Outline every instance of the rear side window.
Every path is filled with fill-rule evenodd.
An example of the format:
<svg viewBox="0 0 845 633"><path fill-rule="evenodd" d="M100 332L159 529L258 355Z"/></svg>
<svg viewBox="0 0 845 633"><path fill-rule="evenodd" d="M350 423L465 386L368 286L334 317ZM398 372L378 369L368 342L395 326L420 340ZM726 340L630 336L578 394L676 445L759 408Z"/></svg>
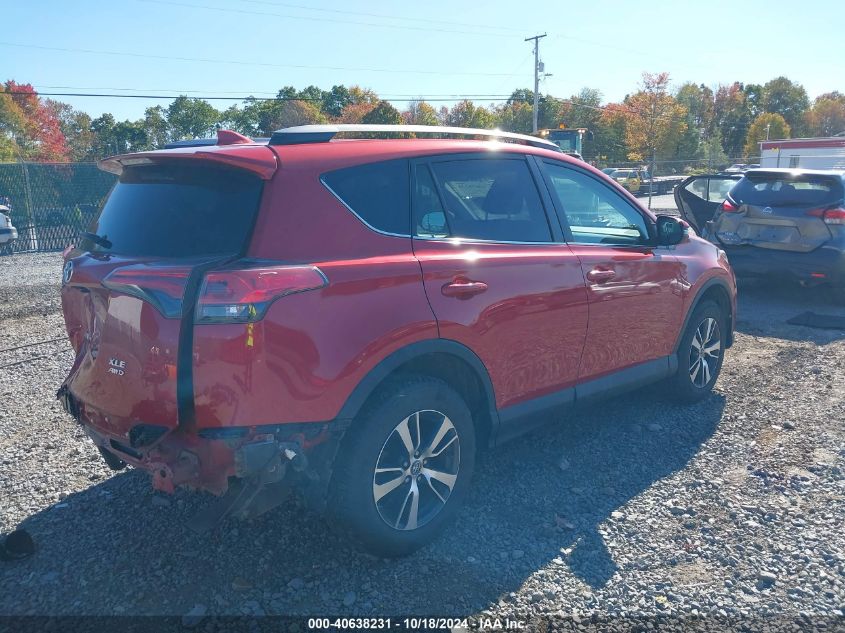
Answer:
<svg viewBox="0 0 845 633"><path fill-rule="evenodd" d="M107 199L99 216L87 230L112 242L108 248L85 239L80 247L93 252L108 252L122 255L178 258L214 254L237 254L243 250L253 227L262 192L262 180L246 171L223 168L207 164L192 166L155 165L126 168Z"/></svg>
<svg viewBox="0 0 845 633"><path fill-rule="evenodd" d="M508 242L550 242L552 238L545 211L527 164L523 159L490 158L435 162L430 165L431 174L425 166L418 168L415 195L416 232L421 236L453 237Z"/></svg>
<svg viewBox="0 0 845 633"><path fill-rule="evenodd" d="M787 176L780 174L772 174L759 173L744 176L730 192L730 197L737 203L764 206L821 206L840 202L843 196L843 188L840 179L806 175Z"/></svg>
<svg viewBox="0 0 845 633"><path fill-rule="evenodd" d="M394 160L356 166L327 173L322 176L323 183L349 208L367 224L377 230L388 233L406 236L410 235L410 215L408 162L404 160Z"/></svg>

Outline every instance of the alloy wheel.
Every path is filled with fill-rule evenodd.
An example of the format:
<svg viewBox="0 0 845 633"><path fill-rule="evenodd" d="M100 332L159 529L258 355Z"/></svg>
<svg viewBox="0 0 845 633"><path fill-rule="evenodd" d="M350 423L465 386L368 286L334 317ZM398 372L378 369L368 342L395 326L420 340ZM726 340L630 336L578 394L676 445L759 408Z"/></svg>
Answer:
<svg viewBox="0 0 845 633"><path fill-rule="evenodd" d="M445 506L457 480L460 464L460 439L454 425L446 415L436 410L419 410L398 423L385 442L377 459L373 479L373 499L380 516L385 523L397 530L414 530L431 521Z"/></svg>
<svg viewBox="0 0 845 633"><path fill-rule="evenodd" d="M722 350L721 335L718 321L714 318L707 316L699 325L691 342L690 350L689 373L693 385L699 388L703 388L709 384L718 366Z"/></svg>

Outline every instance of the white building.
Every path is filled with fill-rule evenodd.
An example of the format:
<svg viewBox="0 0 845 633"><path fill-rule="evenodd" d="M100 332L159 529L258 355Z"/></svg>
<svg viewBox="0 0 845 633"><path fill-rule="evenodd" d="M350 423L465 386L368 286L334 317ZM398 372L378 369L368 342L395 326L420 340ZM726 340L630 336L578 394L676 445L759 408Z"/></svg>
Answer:
<svg viewBox="0 0 845 633"><path fill-rule="evenodd" d="M822 138L804 138L762 141L760 144L761 154L760 167L777 167L817 169L845 169L845 136Z"/></svg>

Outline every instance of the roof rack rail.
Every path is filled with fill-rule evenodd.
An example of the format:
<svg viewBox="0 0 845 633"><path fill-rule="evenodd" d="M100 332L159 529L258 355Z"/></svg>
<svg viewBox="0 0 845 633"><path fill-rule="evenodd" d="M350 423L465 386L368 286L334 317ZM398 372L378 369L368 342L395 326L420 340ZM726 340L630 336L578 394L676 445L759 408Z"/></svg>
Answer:
<svg viewBox="0 0 845 633"><path fill-rule="evenodd" d="M163 147L163 149L170 149L191 147L212 146L217 144L217 138L205 138L203 139L192 139L168 142Z"/></svg>
<svg viewBox="0 0 845 633"><path fill-rule="evenodd" d="M252 139L232 131L221 129L217 131L217 138L203 138L174 141L165 144L162 149L168 149L198 147L221 145L244 144L265 144L269 142L269 137L259 137Z"/></svg>
<svg viewBox="0 0 845 633"><path fill-rule="evenodd" d="M479 136L506 141L519 142L535 147L561 152L560 148L551 141L527 135L497 130L443 126L409 125L345 124L334 125L306 125L283 128L274 132L269 141L269 145L288 145L330 142L337 134L358 133L400 133L429 134L443 136Z"/></svg>

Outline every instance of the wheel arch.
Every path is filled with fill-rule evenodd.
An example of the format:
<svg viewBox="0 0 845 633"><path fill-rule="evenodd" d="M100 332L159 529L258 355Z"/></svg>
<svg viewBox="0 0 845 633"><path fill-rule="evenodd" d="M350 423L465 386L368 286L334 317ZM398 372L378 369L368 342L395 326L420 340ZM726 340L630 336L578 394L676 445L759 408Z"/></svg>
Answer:
<svg viewBox="0 0 845 633"><path fill-rule="evenodd" d="M477 434L477 446L489 446L494 438L498 422L493 386L484 364L472 350L460 343L447 339L431 339L413 343L394 352L381 361L360 381L339 412L338 419L353 420L373 397L377 396L382 386L393 377L403 373L428 376L444 380L463 397L472 414Z"/></svg>
<svg viewBox="0 0 845 633"><path fill-rule="evenodd" d="M725 311L728 321L728 329L726 341L726 347L730 347L733 343L734 321L735 317L730 287L726 281L720 277L715 277L704 282L698 290L688 309L674 346L673 353L677 354L680 343L688 326L693 313L703 301L712 300Z"/></svg>

